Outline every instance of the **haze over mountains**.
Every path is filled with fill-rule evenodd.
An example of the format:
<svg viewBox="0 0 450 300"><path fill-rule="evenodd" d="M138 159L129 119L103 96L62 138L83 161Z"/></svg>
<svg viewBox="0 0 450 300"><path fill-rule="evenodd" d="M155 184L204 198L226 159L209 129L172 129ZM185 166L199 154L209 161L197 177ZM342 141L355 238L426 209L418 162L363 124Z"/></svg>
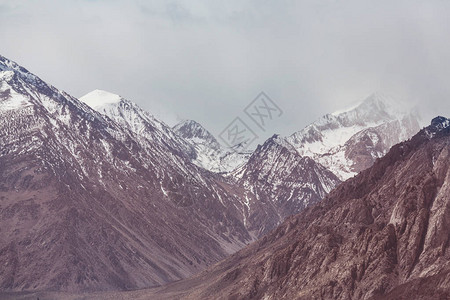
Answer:
<svg viewBox="0 0 450 300"><path fill-rule="evenodd" d="M379 160L392 146L408 139L419 131L418 114L408 109L397 108L394 100L380 94L374 94L352 109L326 115L312 124L288 137L275 135L250 153L226 148L206 129L193 120L184 121L172 128L131 101L109 92L97 90L77 99L44 82L21 66L0 55L0 266L0 289L8 292L46 290L77 292L138 289L160 285L192 276L264 236L262 240L220 265L251 264L255 271L254 276L242 281L244 285L256 278L255 292L233 284L243 271L239 270L225 279L236 287L230 287L220 279L223 274L205 281L211 295L223 288L233 295L288 297L291 290L278 282L297 262L293 255L284 266L271 266L283 274L272 281L258 272L268 256L278 257L277 264L285 259L270 244L296 248L286 243L298 240L296 234L305 229L305 247L318 247L324 240L312 238L324 229L319 226L316 231L298 224L317 219L323 213L323 220L330 228L336 225L333 218L347 222L350 227L359 222L368 226L373 234L385 225L385 214L379 224L374 221L378 215L386 213L392 206L381 209L379 201L387 201L391 206L394 196L403 199L403 194L383 194L394 183L385 178L382 186L372 186L372 181L378 182L388 168L382 161L404 163L404 156ZM440 119L420 133L420 145L442 149L428 152L427 159L444 154L445 142L435 146L434 140L444 139L448 119ZM359 196L348 210L328 214L328 206L347 195L348 188ZM348 295L376 295L365 287L358 290L344 286L328 295L344 298ZM329 242L348 244L357 230L347 236L340 226ZM387 197L372 200L356 191L370 188ZM248 254L267 247L272 250L263 253L263 261ZM317 274L299 273L294 276L317 276L323 271L316 260L314 267L322 270ZM402 273L400 283L413 278L410 274ZM319 295L314 286L306 286L314 297ZM295 234L288 234L286 227L298 226ZM207 298L202 285L197 294ZM395 286L380 283L386 291ZM381 168L374 178L367 175ZM413 175L413 180L420 180L419 174ZM306 213L288 218L306 209ZM406 268L415 268L409 260ZM412 234L403 239L417 239ZM326 197L325 204L316 204ZM430 167L427 172L438 172ZM277 285L280 291L272 291Z"/></svg>

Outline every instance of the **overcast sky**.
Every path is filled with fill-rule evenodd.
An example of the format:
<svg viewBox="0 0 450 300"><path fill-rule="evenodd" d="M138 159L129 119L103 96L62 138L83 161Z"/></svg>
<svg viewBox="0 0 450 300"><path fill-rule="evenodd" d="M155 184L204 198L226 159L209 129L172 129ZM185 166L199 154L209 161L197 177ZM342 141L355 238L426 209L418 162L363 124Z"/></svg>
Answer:
<svg viewBox="0 0 450 300"><path fill-rule="evenodd" d="M0 53L24 66L51 84L77 97L96 89L108 90L130 99L171 124L180 119L196 119L216 135L237 116L244 116L242 111L260 91L265 91L285 113L272 123L265 134L256 132L264 137L276 132L286 135L300 129L324 114L350 105L377 91L385 92L406 101L419 103L424 119L439 114L450 117L450 1L338 0L302 1L216 1L212 0L162 1L128 1L76 0L42 1L0 0Z"/></svg>

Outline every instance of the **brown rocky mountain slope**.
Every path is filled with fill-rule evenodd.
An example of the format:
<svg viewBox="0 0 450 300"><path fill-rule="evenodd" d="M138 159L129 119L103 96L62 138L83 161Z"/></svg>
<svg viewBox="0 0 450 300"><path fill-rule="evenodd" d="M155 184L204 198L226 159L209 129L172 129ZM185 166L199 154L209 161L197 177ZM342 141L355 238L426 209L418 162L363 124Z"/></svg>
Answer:
<svg viewBox="0 0 450 300"><path fill-rule="evenodd" d="M177 152L174 145L157 139L150 140L136 134L109 118L96 112L76 99L46 83L14 62L0 56L0 291L52 290L69 291L134 289L153 286L187 277L222 259L254 239L245 226L243 213L244 205L239 188L229 185L222 177L195 166L185 157ZM155 129L155 135L162 134Z"/></svg>
<svg viewBox="0 0 450 300"><path fill-rule="evenodd" d="M144 298L148 297L181 299L450 299L450 289L450 120L440 117L434 119L429 127L422 130L410 140L394 146L385 157L378 159L372 167L342 184L329 194L323 201L288 219L280 226L265 237L197 276L147 293L139 292L135 296Z"/></svg>

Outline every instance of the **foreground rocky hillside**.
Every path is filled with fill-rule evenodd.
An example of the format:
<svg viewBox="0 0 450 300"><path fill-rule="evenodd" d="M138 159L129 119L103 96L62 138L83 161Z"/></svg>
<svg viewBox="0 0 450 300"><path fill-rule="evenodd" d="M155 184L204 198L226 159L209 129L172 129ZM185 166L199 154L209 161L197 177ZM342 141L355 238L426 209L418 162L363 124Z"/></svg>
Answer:
<svg viewBox="0 0 450 300"><path fill-rule="evenodd" d="M440 117L434 119L429 127L422 130L409 141L395 145L386 156L376 161L372 167L342 184L321 202L286 220L282 225L265 237L196 277L169 285L158 290L132 294L138 298L151 297L181 299L448 299L450 295L450 139L450 120Z"/></svg>

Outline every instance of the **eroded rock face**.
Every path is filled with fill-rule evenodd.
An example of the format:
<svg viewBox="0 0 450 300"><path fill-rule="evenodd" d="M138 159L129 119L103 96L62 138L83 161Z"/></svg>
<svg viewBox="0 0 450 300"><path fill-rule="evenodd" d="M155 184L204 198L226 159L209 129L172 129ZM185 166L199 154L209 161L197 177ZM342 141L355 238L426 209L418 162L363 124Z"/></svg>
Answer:
<svg viewBox="0 0 450 300"><path fill-rule="evenodd" d="M450 229L450 127L448 118L434 119L432 125L421 131L409 141L394 146L386 156L376 161L372 167L342 184L321 202L290 218L270 234L210 269L197 277L170 285L158 292L162 297L169 292L184 290L180 295L188 299L409 299L447 299L450 295L450 251L449 247Z"/></svg>

